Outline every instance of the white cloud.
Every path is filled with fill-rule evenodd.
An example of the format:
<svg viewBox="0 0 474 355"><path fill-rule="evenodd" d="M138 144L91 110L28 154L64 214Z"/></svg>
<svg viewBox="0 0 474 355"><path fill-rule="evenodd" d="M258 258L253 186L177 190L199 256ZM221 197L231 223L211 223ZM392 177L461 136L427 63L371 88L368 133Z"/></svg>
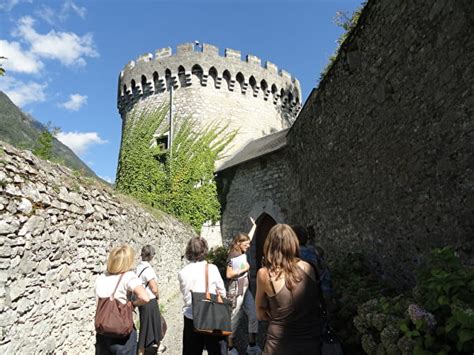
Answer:
<svg viewBox="0 0 474 355"><path fill-rule="evenodd" d="M2 65L7 71L18 72L33 74L38 73L43 67L43 63L30 53L21 48L21 44L18 42L9 42L4 40L0 40L0 54L8 59L2 60Z"/></svg>
<svg viewBox="0 0 474 355"><path fill-rule="evenodd" d="M34 21L32 17L27 16L20 18L17 29L12 33L16 36L20 38L30 45L30 52L38 57L58 60L63 64L69 66L75 65L82 66L86 64L85 57L97 57L98 54L95 48L92 34L87 34L81 37L72 32L59 32L52 30L44 35L37 32L34 28Z"/></svg>
<svg viewBox="0 0 474 355"><path fill-rule="evenodd" d="M51 25L55 25L59 22L64 22L69 18L70 13L74 13L80 17L80 18L84 19L86 14L86 8L78 6L72 0L66 0L63 4L60 10L51 7L43 4L40 9L36 11L36 15L38 16Z"/></svg>
<svg viewBox="0 0 474 355"><path fill-rule="evenodd" d="M80 156L84 154L87 150L89 148L93 145L100 144L104 144L108 142L100 137L97 132L59 132L56 136L56 138L73 150L76 154Z"/></svg>
<svg viewBox="0 0 474 355"><path fill-rule="evenodd" d="M77 5L71 0L66 0L62 7L61 13L65 16L69 16L68 15L69 12L73 12L83 19L85 18L86 13L86 9L85 7L81 7Z"/></svg>
<svg viewBox="0 0 474 355"><path fill-rule="evenodd" d="M73 94L69 96L69 100L59 105L59 106L64 108L70 111L78 111L83 105L87 104L87 95Z"/></svg>
<svg viewBox="0 0 474 355"><path fill-rule="evenodd" d="M0 11L10 12L8 11L10 11L17 5L21 2L26 2L30 3L33 1L29 0L0 0Z"/></svg>
<svg viewBox="0 0 474 355"><path fill-rule="evenodd" d="M8 77L3 77L0 81L0 90L5 92L9 97L16 105L21 107L28 104L35 102L41 102L45 101L46 97L45 90L48 84L43 84L31 81L26 83L18 80L10 76L6 76Z"/></svg>

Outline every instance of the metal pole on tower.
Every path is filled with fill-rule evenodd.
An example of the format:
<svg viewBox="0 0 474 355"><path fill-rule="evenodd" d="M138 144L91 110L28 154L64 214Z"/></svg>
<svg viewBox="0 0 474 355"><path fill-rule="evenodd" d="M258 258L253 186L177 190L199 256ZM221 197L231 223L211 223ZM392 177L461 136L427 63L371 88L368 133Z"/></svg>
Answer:
<svg viewBox="0 0 474 355"><path fill-rule="evenodd" d="M171 160L172 156L172 149L173 129L173 85L174 84L170 83L170 94L169 113L169 130L168 141L169 157Z"/></svg>

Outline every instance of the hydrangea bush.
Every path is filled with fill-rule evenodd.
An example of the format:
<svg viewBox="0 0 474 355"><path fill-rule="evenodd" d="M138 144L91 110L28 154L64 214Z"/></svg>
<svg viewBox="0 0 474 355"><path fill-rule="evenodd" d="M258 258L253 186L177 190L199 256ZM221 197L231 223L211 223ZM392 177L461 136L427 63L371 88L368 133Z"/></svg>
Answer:
<svg viewBox="0 0 474 355"><path fill-rule="evenodd" d="M474 350L474 269L464 266L451 248L435 249L424 266L417 273L417 284L411 294L392 297L379 297L369 300L358 307L357 314L353 320L354 325L360 338L363 351L368 354L381 355L410 354L421 355L436 354L440 355L449 354L472 354Z"/></svg>

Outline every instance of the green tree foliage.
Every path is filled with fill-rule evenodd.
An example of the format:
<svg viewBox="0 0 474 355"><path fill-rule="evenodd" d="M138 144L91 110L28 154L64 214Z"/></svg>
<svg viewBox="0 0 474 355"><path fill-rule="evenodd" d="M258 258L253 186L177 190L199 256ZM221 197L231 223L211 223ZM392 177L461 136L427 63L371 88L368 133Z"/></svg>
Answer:
<svg viewBox="0 0 474 355"><path fill-rule="evenodd" d="M213 248L210 250L206 257L206 261L209 261L208 262L216 265L223 279L223 280L227 280L226 272L227 264L227 260L229 252L228 248L227 248L223 246L218 246L220 247Z"/></svg>
<svg viewBox="0 0 474 355"><path fill-rule="evenodd" d="M328 63L321 73L320 76L320 81L330 69L335 61L339 53L341 47L344 42L348 37L351 32L356 26L358 22L361 15L363 9L367 1L364 1L353 13L352 15L348 15L347 12L337 11L332 21L338 26L345 30L337 40L338 46L335 51L330 57Z"/></svg>
<svg viewBox="0 0 474 355"><path fill-rule="evenodd" d="M37 142L35 147L33 151L34 154L39 157L46 160L51 160L53 156L53 141L54 135L60 131L57 127L52 128L50 123L48 123L45 128L40 134Z"/></svg>
<svg viewBox="0 0 474 355"><path fill-rule="evenodd" d="M0 65L0 76L6 75L5 74L5 69L3 68L1 62ZM0 56L0 60L8 59L6 57L2 56Z"/></svg>
<svg viewBox="0 0 474 355"><path fill-rule="evenodd" d="M176 120L179 124L172 140L171 150L164 150L159 146L153 146L153 141L157 132L162 134L168 130L166 122L168 108L164 106L152 112L146 112L130 115L124 130L121 153L116 181L118 190L132 195L141 201L165 211L190 224L198 231L207 220L215 221L219 218L220 208L213 174L216 160L220 158L224 150L235 136L235 132L229 133L227 127L218 127L216 123L200 128L192 118L180 118Z"/></svg>

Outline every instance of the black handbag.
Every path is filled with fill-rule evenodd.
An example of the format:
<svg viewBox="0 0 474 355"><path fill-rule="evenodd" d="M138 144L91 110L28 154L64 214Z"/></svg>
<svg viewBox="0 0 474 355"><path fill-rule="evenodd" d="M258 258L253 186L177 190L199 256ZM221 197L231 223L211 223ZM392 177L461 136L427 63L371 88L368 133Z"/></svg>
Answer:
<svg viewBox="0 0 474 355"><path fill-rule="evenodd" d="M206 262L205 269L205 282L206 284L204 293L196 292L192 292L192 306L194 331L208 335L219 336L227 336L232 334L231 327L231 302L219 294L213 294L209 293L208 269L208 265Z"/></svg>

